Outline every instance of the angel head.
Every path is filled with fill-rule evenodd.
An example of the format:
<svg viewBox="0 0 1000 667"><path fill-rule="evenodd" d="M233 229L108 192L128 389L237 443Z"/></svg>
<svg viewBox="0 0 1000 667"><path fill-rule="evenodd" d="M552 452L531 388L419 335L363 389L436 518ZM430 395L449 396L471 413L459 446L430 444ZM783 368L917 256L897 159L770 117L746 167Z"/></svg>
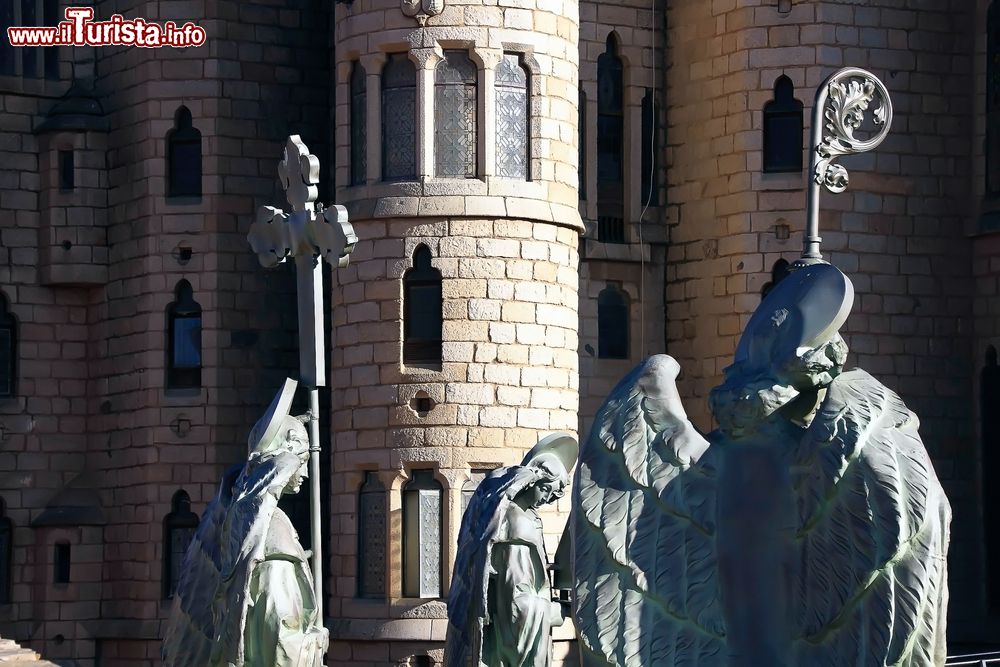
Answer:
<svg viewBox="0 0 1000 667"><path fill-rule="evenodd" d="M555 501L562 497L569 483L569 472L575 464L578 455L579 447L575 439L565 434L555 434L542 439L525 457L521 465L523 469L523 487L518 490L514 496L518 503L527 508L536 508Z"/></svg>
<svg viewBox="0 0 1000 667"><path fill-rule="evenodd" d="M305 425L311 418L307 415L297 417L288 414L295 388L297 383L289 378L273 400L267 412L255 425L251 430L248 439L248 468L255 468L278 457L282 459L281 469L287 472L288 480L281 488L281 493L295 493L300 490L302 482L308 475L308 467L310 441Z"/></svg>

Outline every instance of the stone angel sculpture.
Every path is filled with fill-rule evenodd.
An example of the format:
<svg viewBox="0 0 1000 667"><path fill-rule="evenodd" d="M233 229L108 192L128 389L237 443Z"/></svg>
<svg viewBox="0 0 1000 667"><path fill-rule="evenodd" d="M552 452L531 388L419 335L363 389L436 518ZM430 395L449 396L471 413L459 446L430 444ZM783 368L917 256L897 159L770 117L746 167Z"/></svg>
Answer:
<svg viewBox="0 0 1000 667"><path fill-rule="evenodd" d="M551 662L551 627L561 625L565 619L561 602L554 601L548 577L548 560L543 539L542 522L535 509L562 497L579 450L578 442L569 435L557 433L542 439L524 458L521 465L495 469L477 488L463 517L456 560L448 602L448 625L445 661L446 667L548 667Z"/></svg>
<svg viewBox="0 0 1000 667"><path fill-rule="evenodd" d="M298 492L306 475L310 441L302 420L288 413L297 383L289 379L275 397L266 413L250 432L248 462L226 471L216 497L210 502L185 557L162 649L164 667L318 667L327 646L329 635L317 615L308 558L287 515L277 507L281 495Z"/></svg>
<svg viewBox="0 0 1000 667"><path fill-rule="evenodd" d="M774 287L751 318L723 383L709 397L719 429L703 438L688 421L674 384L680 366L664 354L648 359L618 384L599 412L582 451L573 489L575 616L583 664L602 666L708 666L831 667L886 665L921 667L945 664L946 563L951 509L918 434L918 419L893 392L862 370L843 370L848 347L838 333L853 303L853 286L841 272L825 262L799 267Z"/></svg>

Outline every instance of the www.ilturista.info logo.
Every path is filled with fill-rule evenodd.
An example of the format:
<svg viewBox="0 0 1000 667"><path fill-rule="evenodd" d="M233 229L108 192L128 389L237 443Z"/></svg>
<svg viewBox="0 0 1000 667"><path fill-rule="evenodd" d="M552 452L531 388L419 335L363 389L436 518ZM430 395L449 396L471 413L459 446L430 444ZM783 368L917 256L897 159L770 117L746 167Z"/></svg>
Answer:
<svg viewBox="0 0 1000 667"><path fill-rule="evenodd" d="M53 27L7 27L7 35L11 45L16 47L29 46L41 47L66 45L83 46L121 45L148 48L173 47L178 48L202 46L206 40L206 29L189 22L179 27L171 20L161 25L140 18L126 19L117 13L107 21L92 21L95 10L91 7L66 7L65 12L66 20Z"/></svg>

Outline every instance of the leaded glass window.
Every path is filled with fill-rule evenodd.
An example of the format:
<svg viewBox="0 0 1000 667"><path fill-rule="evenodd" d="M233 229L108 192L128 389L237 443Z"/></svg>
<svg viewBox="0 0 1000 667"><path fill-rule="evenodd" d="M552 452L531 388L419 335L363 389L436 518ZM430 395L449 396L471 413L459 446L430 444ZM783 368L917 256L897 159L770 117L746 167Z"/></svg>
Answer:
<svg viewBox="0 0 1000 667"><path fill-rule="evenodd" d="M0 293L0 398L9 398L15 396L16 390L17 366L17 323L15 317L9 312L8 303L4 295Z"/></svg>
<svg viewBox="0 0 1000 667"><path fill-rule="evenodd" d="M475 178L477 165L477 68L464 50L445 50L443 59L437 65L435 75L435 143L436 177Z"/></svg>
<svg viewBox="0 0 1000 667"><path fill-rule="evenodd" d="M5 515L6 507L2 499L0 499L0 604L10 603L12 599L13 540L13 522Z"/></svg>
<svg viewBox="0 0 1000 667"><path fill-rule="evenodd" d="M609 284L598 296L598 357L608 359L627 359L629 355L629 322L630 318L628 298L619 288Z"/></svg>
<svg viewBox="0 0 1000 667"><path fill-rule="evenodd" d="M803 165L803 104L794 97L794 87L789 77L782 75L775 82L773 99L765 104L763 111L763 172L768 173L791 172L801 172Z"/></svg>
<svg viewBox="0 0 1000 667"><path fill-rule="evenodd" d="M200 388L201 384L201 369L202 365L201 342L202 318L200 305L194 300L192 288L188 281L182 279L175 288L175 301L168 306L167 315L167 349L166 380L168 389Z"/></svg>
<svg viewBox="0 0 1000 667"><path fill-rule="evenodd" d="M352 65L350 80L350 180L351 185L357 185L364 184L366 180L367 168L366 150L367 146L367 125L366 76L363 68L359 62L355 61Z"/></svg>
<svg viewBox="0 0 1000 667"><path fill-rule="evenodd" d="M430 251L426 245L420 244L414 254L413 267L404 274L404 335L403 358L405 364L440 364L442 360L443 298L441 273L431 265L432 257Z"/></svg>
<svg viewBox="0 0 1000 667"><path fill-rule="evenodd" d="M403 597L422 598L437 598L441 596L441 579L442 561L441 557L442 485L434 478L432 470L414 470L411 478L403 488Z"/></svg>
<svg viewBox="0 0 1000 667"><path fill-rule="evenodd" d="M386 533L386 491L375 472L365 472L364 481L359 491L358 562L358 596L368 598L383 598L385 593Z"/></svg>
<svg viewBox="0 0 1000 667"><path fill-rule="evenodd" d="M162 594L164 599L172 597L180 578L185 554L199 524L199 518L191 509L191 503L189 495L184 490L179 490L174 494L171 504L171 512L165 516L163 524L163 555Z"/></svg>
<svg viewBox="0 0 1000 667"><path fill-rule="evenodd" d="M598 57L598 99L597 142L598 146L597 187L598 239L604 243L625 243L624 214L624 102L623 64L618 55L618 47L616 37L612 32L607 39L605 52Z"/></svg>
<svg viewBox="0 0 1000 667"><path fill-rule="evenodd" d="M659 206L659 166L658 162L659 148L659 129L658 116L659 104L654 93L651 89L646 89L642 104L641 187L641 202L643 206Z"/></svg>
<svg viewBox="0 0 1000 667"><path fill-rule="evenodd" d="M1000 2L994 1L990 6L987 17L987 112L986 191L988 196L1000 196Z"/></svg>
<svg viewBox="0 0 1000 667"><path fill-rule="evenodd" d="M405 53L389 54L382 75L381 117L382 121L382 176L385 181L415 180L417 171L416 157L416 69Z"/></svg>
<svg viewBox="0 0 1000 667"><path fill-rule="evenodd" d="M202 155L201 132L193 126L191 112L184 106L180 106L175 115L175 127L167 134L167 197L200 197L202 193Z"/></svg>
<svg viewBox="0 0 1000 667"><path fill-rule="evenodd" d="M529 76L519 57L513 54L505 54L497 67L495 79L496 109L497 124L496 131L496 168L498 176L528 180L529 150L529 97L528 90Z"/></svg>

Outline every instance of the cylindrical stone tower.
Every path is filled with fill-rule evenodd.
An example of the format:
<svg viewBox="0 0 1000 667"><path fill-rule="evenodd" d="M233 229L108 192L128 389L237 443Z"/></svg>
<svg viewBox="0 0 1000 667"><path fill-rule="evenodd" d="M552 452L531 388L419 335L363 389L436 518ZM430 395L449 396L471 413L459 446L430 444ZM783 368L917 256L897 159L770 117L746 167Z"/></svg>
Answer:
<svg viewBox="0 0 1000 667"><path fill-rule="evenodd" d="M577 98L579 10L577 0L466 1L359 0L337 5L335 25L336 95L336 202L347 206L359 240L348 268L333 272L333 446L329 604L332 633L329 664L430 665L441 662L446 626L445 606L463 506L485 471L518 461L539 438L557 430L576 434L578 405L578 253ZM546 519L550 554L554 553L568 510L568 495Z"/></svg>

